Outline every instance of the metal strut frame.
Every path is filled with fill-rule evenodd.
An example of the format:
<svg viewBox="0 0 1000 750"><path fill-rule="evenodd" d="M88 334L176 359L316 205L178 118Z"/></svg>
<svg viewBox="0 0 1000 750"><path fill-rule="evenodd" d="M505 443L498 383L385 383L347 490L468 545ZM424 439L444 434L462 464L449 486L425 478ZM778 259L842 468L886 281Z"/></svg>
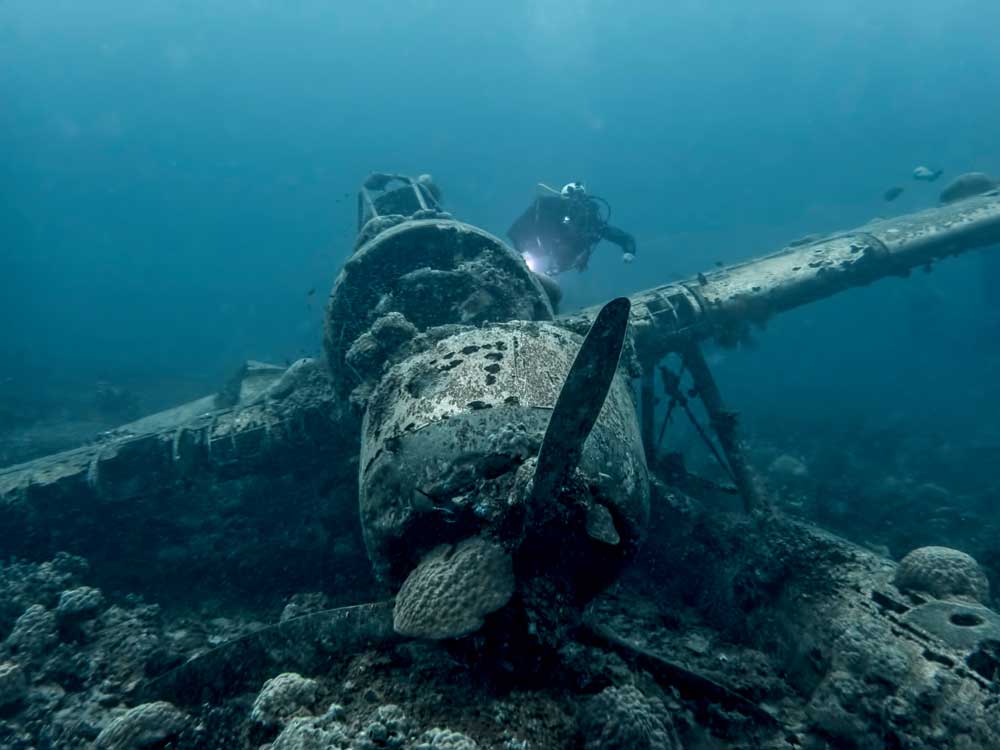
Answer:
<svg viewBox="0 0 1000 750"><path fill-rule="evenodd" d="M727 410L698 343L712 338L724 345L734 345L755 326L764 325L769 317L889 276L906 276L912 269L929 266L939 260L980 248L1000 248L1000 189L979 196L917 213L872 222L862 227L830 236L793 242L778 252L696 275L689 280L672 282L632 295L632 323L635 350L644 368L640 386L642 409L642 430L649 462L655 459L653 416L655 406L654 373L658 362L669 353L678 353L695 380L696 391L705 405L734 480L748 510L765 509L765 498L753 479L743 452L735 413ZM574 330L586 330L596 314L596 307L560 317L563 323Z"/></svg>
<svg viewBox="0 0 1000 750"><path fill-rule="evenodd" d="M642 424L643 439L649 463L654 462L673 411L678 406L682 409L706 446L734 483L736 492L742 497L745 512L750 513L767 509L767 496L762 492L746 459L738 425L738 414L726 408L721 393L698 343L692 339L679 352L683 364L679 375L664 366L659 367L663 387L670 400L657 437L654 442L654 411L657 400L654 394L654 369L650 366L644 366L641 382ZM700 398L708 414L710 425L718 441L718 448L690 408L689 399L681 390L681 376L685 370L690 372L695 385L689 396ZM697 478L701 484L708 486L711 482ZM734 491L724 487L717 487L724 491Z"/></svg>
<svg viewBox="0 0 1000 750"><path fill-rule="evenodd" d="M689 399L680 389L682 374L687 365L682 363L681 374L675 374L665 366L660 366L661 379L665 391L670 397L667 412L664 417L658 437L656 447L659 449L674 408L680 406L704 443L723 470L734 480L731 468L689 406ZM692 396L697 398L698 394L694 388Z"/></svg>
<svg viewBox="0 0 1000 750"><path fill-rule="evenodd" d="M684 363L692 375L697 392L709 415L711 425L714 430L727 460L730 472L743 500L745 511L749 513L766 509L767 502L756 481L744 454L742 441L739 434L737 413L726 408L719 389L699 345L692 341L681 353Z"/></svg>
<svg viewBox="0 0 1000 750"><path fill-rule="evenodd" d="M374 173L367 178L359 190L357 208L357 228L359 232L366 222L383 214L377 204L378 199L372 196L372 192L385 194L395 191L412 191L417 205L421 211L436 210L440 207L435 199L433 207L427 201L428 196L418 181L407 175L382 173ZM399 183L398 187L390 188L394 183Z"/></svg>

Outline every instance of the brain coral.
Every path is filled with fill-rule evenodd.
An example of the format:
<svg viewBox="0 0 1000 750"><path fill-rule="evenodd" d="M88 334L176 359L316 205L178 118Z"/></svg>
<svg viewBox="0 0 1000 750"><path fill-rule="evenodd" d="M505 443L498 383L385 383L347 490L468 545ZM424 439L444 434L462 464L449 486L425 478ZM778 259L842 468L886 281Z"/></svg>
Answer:
<svg viewBox="0 0 1000 750"><path fill-rule="evenodd" d="M913 550L901 560L895 576L895 585L902 590L922 592L939 599L954 598L970 598L984 604L989 600L989 585L987 577L974 558L963 552L945 547L929 546Z"/></svg>
<svg viewBox="0 0 1000 750"><path fill-rule="evenodd" d="M474 632L480 628L486 615L504 606L514 594L514 577L511 558L501 547L480 537L473 537L455 544L441 545L428 553L403 584L397 596L394 612L394 629L402 635L435 639L455 638Z"/></svg>

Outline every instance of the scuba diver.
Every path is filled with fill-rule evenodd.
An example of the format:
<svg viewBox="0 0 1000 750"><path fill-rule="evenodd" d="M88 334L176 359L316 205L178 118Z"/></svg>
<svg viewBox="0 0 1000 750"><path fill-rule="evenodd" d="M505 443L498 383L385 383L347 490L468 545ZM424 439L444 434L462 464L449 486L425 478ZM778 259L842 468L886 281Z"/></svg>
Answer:
<svg viewBox="0 0 1000 750"><path fill-rule="evenodd" d="M537 197L533 203L514 223L508 231L508 235L529 266L536 274L553 276L574 268L581 271L585 269L595 246L603 239L618 245L622 249L624 263L633 262L637 244L633 237L625 231L609 225L610 207L604 199L587 193L585 186L580 182L570 182L559 191L542 184L538 185L547 193Z"/></svg>

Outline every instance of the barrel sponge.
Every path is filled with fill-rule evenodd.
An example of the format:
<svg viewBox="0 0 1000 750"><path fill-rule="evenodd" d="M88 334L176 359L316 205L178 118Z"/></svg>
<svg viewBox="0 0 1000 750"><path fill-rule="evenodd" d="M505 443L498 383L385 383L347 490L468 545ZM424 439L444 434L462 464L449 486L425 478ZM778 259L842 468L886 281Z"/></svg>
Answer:
<svg viewBox="0 0 1000 750"><path fill-rule="evenodd" d="M609 687L587 701L582 712L580 730L583 736L585 750L608 750L612 749L645 750L678 750L680 746L668 711L660 700L647 698L634 686Z"/></svg>
<svg viewBox="0 0 1000 750"><path fill-rule="evenodd" d="M902 559L897 569L894 583L902 590L922 592L939 599L958 598L972 599L985 604L989 599L989 583L985 574L975 559L966 553L946 547L930 546L913 550Z"/></svg>
<svg viewBox="0 0 1000 750"><path fill-rule="evenodd" d="M429 552L407 578L397 595L394 611L394 629L402 635L433 639L456 638L476 631L482 626L484 617L504 606L512 598L515 583L511 558L500 546L481 537L472 537L455 544L440 545Z"/></svg>

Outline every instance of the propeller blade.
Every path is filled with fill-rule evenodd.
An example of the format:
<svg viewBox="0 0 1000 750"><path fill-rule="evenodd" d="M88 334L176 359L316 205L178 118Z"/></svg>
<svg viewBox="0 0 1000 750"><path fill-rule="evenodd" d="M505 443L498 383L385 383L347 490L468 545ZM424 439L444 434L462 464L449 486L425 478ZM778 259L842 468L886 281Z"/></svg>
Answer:
<svg viewBox="0 0 1000 750"><path fill-rule="evenodd" d="M536 502L552 496L562 486L579 464L584 444L600 413L616 373L627 331L630 308L630 299L622 297L612 300L601 309L578 352L564 383L552 412L538 456L529 507L537 507Z"/></svg>

